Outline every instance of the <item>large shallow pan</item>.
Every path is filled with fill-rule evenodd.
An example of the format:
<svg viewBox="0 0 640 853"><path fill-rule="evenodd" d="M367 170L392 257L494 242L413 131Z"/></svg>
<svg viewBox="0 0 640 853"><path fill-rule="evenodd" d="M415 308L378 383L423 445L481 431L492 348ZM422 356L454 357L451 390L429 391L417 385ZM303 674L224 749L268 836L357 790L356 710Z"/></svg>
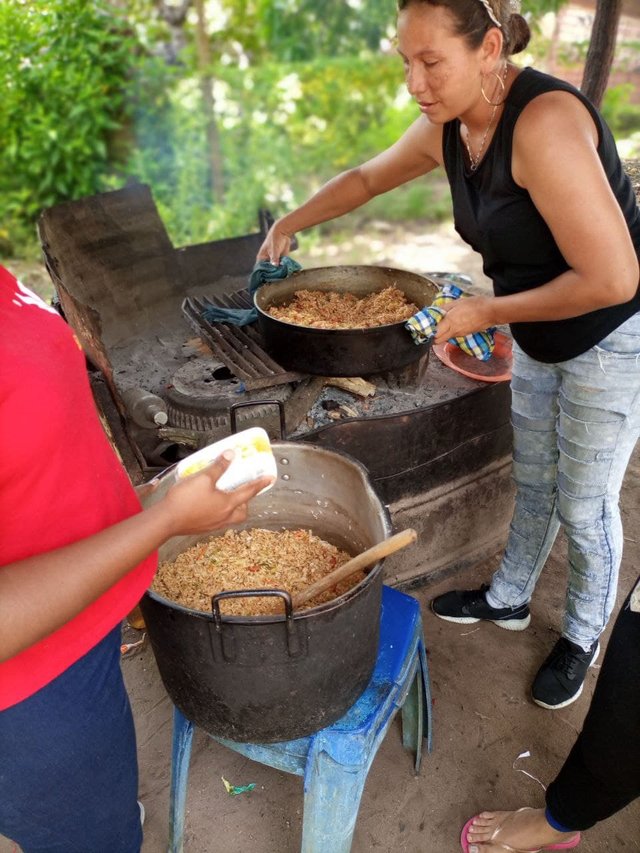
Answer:
<svg viewBox="0 0 640 853"><path fill-rule="evenodd" d="M272 317L267 312L270 307L289 302L296 291L301 289L348 292L363 296L395 284L419 309L432 303L438 289L437 284L427 277L403 270L373 266L336 266L302 270L283 281L262 286L254 294L254 303L258 311L258 322L264 341L265 347L273 358L288 369L324 376L358 376L398 369L415 361L425 353L425 345L416 345L402 322L372 328L327 330L295 325Z"/></svg>

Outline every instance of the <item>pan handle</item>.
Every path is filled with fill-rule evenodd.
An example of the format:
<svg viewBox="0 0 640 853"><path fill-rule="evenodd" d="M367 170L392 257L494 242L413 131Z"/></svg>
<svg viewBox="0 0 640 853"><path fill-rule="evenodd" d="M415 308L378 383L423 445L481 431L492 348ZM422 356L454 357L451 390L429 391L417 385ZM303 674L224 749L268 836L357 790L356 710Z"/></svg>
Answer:
<svg viewBox="0 0 640 853"><path fill-rule="evenodd" d="M220 612L220 601L227 599L232 599L250 597L278 597L282 598L284 602L286 619L293 622L293 607L291 595L285 590L266 588L268 589L254 589L227 591L219 593L213 596L211 600L213 617L215 622L217 631L222 631L222 616Z"/></svg>
<svg viewBox="0 0 640 853"><path fill-rule="evenodd" d="M237 430L237 411L242 408L270 405L278 406L279 412L280 434L280 440L285 440L285 435L286 431L284 406L281 400L260 400L258 401L248 401L236 403L230 407L230 421L231 433L235 434Z"/></svg>
<svg viewBox="0 0 640 853"><path fill-rule="evenodd" d="M225 599L252 597L279 597L283 600L285 608L285 620L287 636L287 645L289 656L293 658L297 657L302 653L303 649L295 630L291 595L286 590L272 589L249 589L223 592L212 596L212 611L216 632L220 635L224 650L224 655L227 660L232 660L235 656L233 648L228 648L229 644L224 642L222 616L220 612L220 602Z"/></svg>

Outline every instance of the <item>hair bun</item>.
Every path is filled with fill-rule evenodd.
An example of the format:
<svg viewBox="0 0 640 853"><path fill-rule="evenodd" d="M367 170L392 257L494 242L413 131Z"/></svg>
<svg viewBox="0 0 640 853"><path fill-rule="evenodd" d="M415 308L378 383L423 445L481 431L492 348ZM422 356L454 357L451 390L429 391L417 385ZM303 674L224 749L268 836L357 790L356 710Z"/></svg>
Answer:
<svg viewBox="0 0 640 853"><path fill-rule="evenodd" d="M517 12L513 12L505 28L508 39L508 54L515 54L524 50L529 44L531 37L531 31L527 22L523 16Z"/></svg>

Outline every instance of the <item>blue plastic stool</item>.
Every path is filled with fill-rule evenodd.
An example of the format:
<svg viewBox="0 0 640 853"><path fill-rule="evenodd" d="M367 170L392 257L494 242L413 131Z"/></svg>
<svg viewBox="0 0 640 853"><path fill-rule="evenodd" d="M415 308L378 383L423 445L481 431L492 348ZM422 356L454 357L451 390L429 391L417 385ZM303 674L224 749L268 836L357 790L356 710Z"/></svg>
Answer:
<svg viewBox="0 0 640 853"><path fill-rule="evenodd" d="M367 688L345 715L332 725L310 736L286 742L271 744L238 743L218 738L220 743L256 761L304 777L304 799L302 853L349 853L361 797L369 768L397 710L402 709L403 746L415 752L415 772L419 771L424 736L430 752L432 743L431 694L419 604L414 598L391 588L383 586L379 652L374 672ZM174 707L169 853L182 853L187 784L194 724Z"/></svg>

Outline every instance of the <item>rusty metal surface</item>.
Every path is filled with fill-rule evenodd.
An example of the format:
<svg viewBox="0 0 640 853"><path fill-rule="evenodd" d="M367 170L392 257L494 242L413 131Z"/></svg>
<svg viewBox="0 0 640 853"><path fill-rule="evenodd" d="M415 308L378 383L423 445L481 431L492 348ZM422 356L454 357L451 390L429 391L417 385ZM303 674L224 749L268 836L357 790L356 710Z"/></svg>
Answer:
<svg viewBox="0 0 640 853"><path fill-rule="evenodd" d="M210 323L203 317L203 313L208 307L243 308L251 307L252 302L247 290L225 294L213 299L205 298L186 298L182 304L182 312L196 333L202 337L217 357L237 376L242 379L247 390L254 390L302 380L307 375L294 371L288 371L271 358L262 345L262 339L257 329L252 325L241 328L223 323Z"/></svg>

